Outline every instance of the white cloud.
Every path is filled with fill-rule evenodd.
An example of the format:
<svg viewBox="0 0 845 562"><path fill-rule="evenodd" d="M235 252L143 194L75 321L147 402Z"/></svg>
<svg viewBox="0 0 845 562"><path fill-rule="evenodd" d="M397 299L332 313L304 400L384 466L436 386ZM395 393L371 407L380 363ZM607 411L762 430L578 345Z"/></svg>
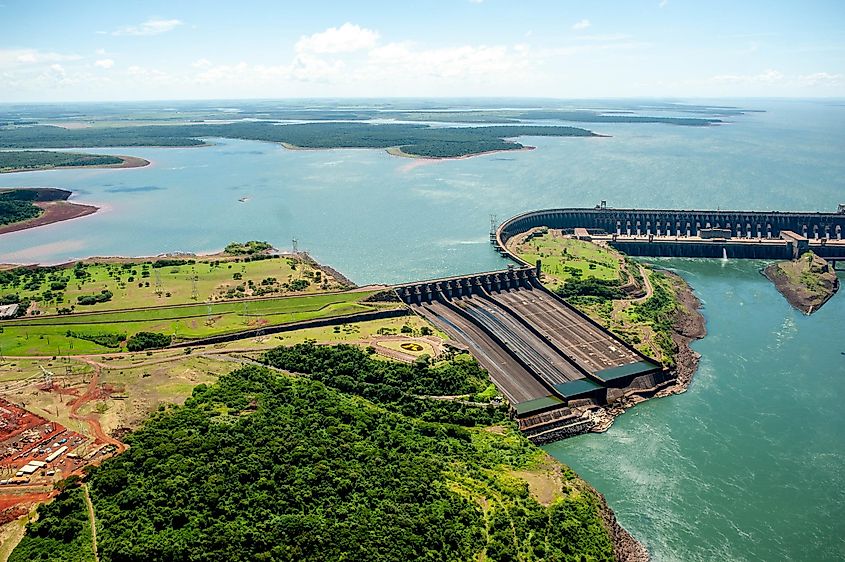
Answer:
<svg viewBox="0 0 845 562"><path fill-rule="evenodd" d="M111 32L112 36L148 36L157 35L171 31L184 23L177 19L169 19L151 18L146 21L138 25L124 26Z"/></svg>
<svg viewBox="0 0 845 562"><path fill-rule="evenodd" d="M100 68L107 69L111 69L114 65L114 61L111 59L103 59L95 61L94 65Z"/></svg>
<svg viewBox="0 0 845 562"><path fill-rule="evenodd" d="M78 60L83 58L77 55L57 53L53 52L44 52L34 49L0 49L0 68L7 68L57 62L61 62Z"/></svg>
<svg viewBox="0 0 845 562"><path fill-rule="evenodd" d="M572 24L572 29L577 31L584 30L590 27L591 26L591 22L587 19L582 19L574 24L573 26Z"/></svg>
<svg viewBox="0 0 845 562"><path fill-rule="evenodd" d="M377 32L347 22L338 28L333 27L321 32L308 36L302 36L295 46L297 53L303 53L307 52L323 54L330 53L347 53L375 47L379 37Z"/></svg>
<svg viewBox="0 0 845 562"><path fill-rule="evenodd" d="M126 72L129 77L143 83L165 83L171 81L171 77L166 73L159 70L135 65L128 67Z"/></svg>
<svg viewBox="0 0 845 562"><path fill-rule="evenodd" d="M826 72L818 72L813 74L803 75L798 77L798 82L805 86L835 85L840 83L843 77L841 74L833 74Z"/></svg>
<svg viewBox="0 0 845 562"><path fill-rule="evenodd" d="M208 59L202 58L197 60L192 63L192 67L197 68L207 68L212 66L212 64Z"/></svg>
<svg viewBox="0 0 845 562"><path fill-rule="evenodd" d="M465 46L431 49L417 48L410 43L391 43L371 50L369 54L370 72L377 70L387 75L406 76L412 77L420 75L443 78L491 77L504 75L524 68L530 64L530 54L527 46L521 45L513 49L502 46Z"/></svg>
<svg viewBox="0 0 845 562"><path fill-rule="evenodd" d="M776 70L770 69L760 73L752 75L747 75L727 74L714 76L710 78L711 82L722 84L772 84L780 82L784 80L784 74Z"/></svg>

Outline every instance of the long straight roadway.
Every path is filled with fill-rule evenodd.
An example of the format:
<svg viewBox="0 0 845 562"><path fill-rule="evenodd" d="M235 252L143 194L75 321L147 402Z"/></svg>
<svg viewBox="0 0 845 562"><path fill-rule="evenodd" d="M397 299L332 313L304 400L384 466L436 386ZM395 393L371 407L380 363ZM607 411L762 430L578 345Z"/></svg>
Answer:
<svg viewBox="0 0 845 562"><path fill-rule="evenodd" d="M499 389L512 404L543 398L553 393L515 360L496 342L480 328L464 318L444 303L435 301L420 305L422 312L453 337L469 346L478 360L488 371L493 381Z"/></svg>

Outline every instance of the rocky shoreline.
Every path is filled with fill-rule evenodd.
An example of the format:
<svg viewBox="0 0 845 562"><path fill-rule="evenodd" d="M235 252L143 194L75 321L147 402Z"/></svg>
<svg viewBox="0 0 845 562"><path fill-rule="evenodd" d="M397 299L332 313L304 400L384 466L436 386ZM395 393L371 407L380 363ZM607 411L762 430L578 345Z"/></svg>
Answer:
<svg viewBox="0 0 845 562"><path fill-rule="evenodd" d="M619 524L614 513L607 503L605 497L591 486L600 503L600 511L603 521L612 541L614 549L614 556L617 562L649 562L650 556L645 546L641 543Z"/></svg>
<svg viewBox="0 0 845 562"><path fill-rule="evenodd" d="M672 339L677 347L675 358L674 379L649 388L640 388L628 391L625 395L614 403L589 413L592 423L587 431L599 433L607 431L612 425L615 418L631 408L651 398L658 398L681 393L686 391L698 367L700 355L689 346L693 341L703 338L706 334L705 320L700 311L701 304L689 285L677 274L666 271L666 275L671 278L675 287L679 305L673 326Z"/></svg>
<svg viewBox="0 0 845 562"><path fill-rule="evenodd" d="M789 262L780 262L770 265L762 270L762 274L775 284L776 288L794 308L808 315L818 310L838 291L840 284L836 274L825 260L808 252L795 261ZM812 287L808 286L808 282L814 283Z"/></svg>

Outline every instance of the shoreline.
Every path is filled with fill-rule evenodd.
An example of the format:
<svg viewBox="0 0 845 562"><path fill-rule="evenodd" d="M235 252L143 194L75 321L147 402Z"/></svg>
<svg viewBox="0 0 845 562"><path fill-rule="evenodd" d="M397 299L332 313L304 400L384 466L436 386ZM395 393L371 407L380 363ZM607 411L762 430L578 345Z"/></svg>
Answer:
<svg viewBox="0 0 845 562"><path fill-rule="evenodd" d="M93 214L101 208L91 205L80 204L67 201L37 201L32 203L42 209L43 213L37 217L23 221L13 223L0 226L0 235L34 228L83 217Z"/></svg>
<svg viewBox="0 0 845 562"><path fill-rule="evenodd" d="M773 283L778 292L783 296L792 307L808 316L817 311L825 304L839 291L840 283L835 271L831 273L829 266L825 263L816 264L826 270L816 274L822 280L830 284L821 286L822 292L812 292L801 285L792 281L781 265L789 265L792 262L777 262L762 269L760 273Z"/></svg>
<svg viewBox="0 0 845 562"><path fill-rule="evenodd" d="M303 147L284 142L280 142L279 144L287 150L298 151L315 151L338 150L383 150L390 155L414 160L433 161L462 160L479 156L499 153L518 152L536 150L535 146L523 146L517 149L500 149L467 154L459 156L437 157L418 155L403 152L399 146L383 148L375 147Z"/></svg>
<svg viewBox="0 0 845 562"><path fill-rule="evenodd" d="M649 562L651 558L646 547L619 523L614 512L607 502L605 497L588 482L584 481L589 488L594 492L599 501L599 511L612 543L615 558L617 562ZM579 474L578 478L583 479Z"/></svg>
<svg viewBox="0 0 845 562"><path fill-rule="evenodd" d="M390 147L384 150L390 155L395 156L412 159L412 160L433 161L463 160L475 157L500 153L521 152L535 150L534 146L523 145L521 148L507 149L500 149L485 151L457 156L439 157L419 155L403 152L399 146L394 147Z"/></svg>
<svg viewBox="0 0 845 562"><path fill-rule="evenodd" d="M615 403L600 407L591 415L594 424L584 432L603 433L610 429L616 418L638 404L654 398L661 398L685 392L691 383L698 368L701 355L691 348L692 342L703 338L707 334L705 317L701 314L701 303L685 280L675 272L663 271L672 281L675 287L678 304L673 323L671 337L677 348L675 356L675 365L671 370L675 374L675 378L650 388L630 390Z"/></svg>
<svg viewBox="0 0 845 562"><path fill-rule="evenodd" d="M120 155L114 155L123 161L119 164L101 164L78 166L41 166L29 168L16 168L0 170L0 174L5 174L27 172L72 169L122 169L146 167L150 165L151 161L139 157Z"/></svg>

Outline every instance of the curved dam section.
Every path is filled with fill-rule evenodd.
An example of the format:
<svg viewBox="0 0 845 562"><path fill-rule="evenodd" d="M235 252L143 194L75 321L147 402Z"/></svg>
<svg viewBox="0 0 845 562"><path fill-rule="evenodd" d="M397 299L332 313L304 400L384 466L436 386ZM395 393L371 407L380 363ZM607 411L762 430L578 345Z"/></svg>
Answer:
<svg viewBox="0 0 845 562"><path fill-rule="evenodd" d="M512 237L538 227L568 230L581 229L583 236L604 240L631 256L648 256L719 258L791 259L810 249L825 259L845 259L845 205L840 205L837 212L726 211L718 210L618 209L601 206L593 208L567 208L532 211L515 216L503 222L491 236L491 240L503 254L516 258L506 250L507 241Z"/></svg>

